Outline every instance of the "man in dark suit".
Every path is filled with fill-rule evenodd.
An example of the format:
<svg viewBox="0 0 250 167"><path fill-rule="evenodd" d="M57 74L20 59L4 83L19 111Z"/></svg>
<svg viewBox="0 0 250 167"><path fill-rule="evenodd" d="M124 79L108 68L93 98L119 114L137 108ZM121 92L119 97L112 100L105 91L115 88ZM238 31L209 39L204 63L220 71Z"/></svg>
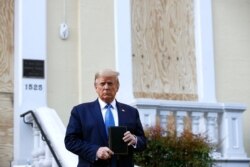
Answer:
<svg viewBox="0 0 250 167"><path fill-rule="evenodd" d="M138 110L135 108L123 103L118 102L115 98L117 92L119 88L118 72L107 69L96 73L94 84L98 97L95 101L91 102L83 103L74 107L73 107L66 132L65 141L65 145L67 149L77 155L78 155L78 167L134 167L133 156L133 151L142 151L146 146L146 140L141 122L139 116ZM126 126L127 130L122 139L128 146L128 154L117 156L108 146L108 135L106 131L105 121L106 117L105 116L107 111L106 106L107 104L111 105L112 119L114 126Z"/></svg>

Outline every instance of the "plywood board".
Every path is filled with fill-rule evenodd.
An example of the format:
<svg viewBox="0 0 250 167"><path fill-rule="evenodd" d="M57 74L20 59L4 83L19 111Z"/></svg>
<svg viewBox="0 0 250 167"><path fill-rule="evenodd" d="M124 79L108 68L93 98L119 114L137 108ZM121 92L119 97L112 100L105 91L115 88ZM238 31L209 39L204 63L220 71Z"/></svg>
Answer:
<svg viewBox="0 0 250 167"><path fill-rule="evenodd" d="M13 36L14 32L13 25L14 25L13 20L13 10L14 4L13 0L0 0L0 51L0 92L13 92L13 63Z"/></svg>
<svg viewBox="0 0 250 167"><path fill-rule="evenodd" d="M13 96L12 94L6 94L0 93L0 119L0 161L1 167L9 167L13 157L12 152L13 154L13 106L12 100Z"/></svg>
<svg viewBox="0 0 250 167"><path fill-rule="evenodd" d="M193 0L142 0L132 0L131 6L132 32L132 51L133 73L133 82L134 96L137 98L148 98L174 100L197 100L197 87L196 66L194 32L194 4Z"/></svg>
<svg viewBox="0 0 250 167"><path fill-rule="evenodd" d="M11 162L13 158L13 104L13 63L14 65L13 58L13 37L14 31L13 27L14 23L14 0L0 0L0 167L9 167Z"/></svg>

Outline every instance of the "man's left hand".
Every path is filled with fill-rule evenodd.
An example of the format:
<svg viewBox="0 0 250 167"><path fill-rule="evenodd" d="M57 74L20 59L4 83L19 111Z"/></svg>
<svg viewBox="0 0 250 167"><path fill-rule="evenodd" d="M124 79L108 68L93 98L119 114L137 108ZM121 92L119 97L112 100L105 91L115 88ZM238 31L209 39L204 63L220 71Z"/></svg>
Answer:
<svg viewBox="0 0 250 167"><path fill-rule="evenodd" d="M128 146L132 145L136 145L137 141L137 138L134 136L136 135L134 135L129 131L128 131L124 133L124 137L123 138L124 142L128 143Z"/></svg>

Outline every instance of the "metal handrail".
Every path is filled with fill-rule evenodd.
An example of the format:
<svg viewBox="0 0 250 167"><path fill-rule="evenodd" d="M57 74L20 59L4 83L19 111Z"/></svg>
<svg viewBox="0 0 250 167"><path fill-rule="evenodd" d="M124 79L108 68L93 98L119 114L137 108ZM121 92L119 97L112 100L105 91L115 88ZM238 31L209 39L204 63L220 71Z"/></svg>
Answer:
<svg viewBox="0 0 250 167"><path fill-rule="evenodd" d="M20 117L23 117L23 120L25 124L31 124L32 126L32 123L30 123L25 120L25 116L29 114L31 114L40 131L42 135L42 139L46 142L55 160L58 166L58 167L62 167L62 166L57 156L52 147L50 142L42 128L33 111L31 110L28 111L20 115Z"/></svg>

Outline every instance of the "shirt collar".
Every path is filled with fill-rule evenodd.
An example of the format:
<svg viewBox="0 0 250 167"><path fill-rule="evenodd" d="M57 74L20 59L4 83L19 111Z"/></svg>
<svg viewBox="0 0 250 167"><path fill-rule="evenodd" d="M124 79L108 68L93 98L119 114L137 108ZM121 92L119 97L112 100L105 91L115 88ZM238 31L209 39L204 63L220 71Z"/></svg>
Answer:
<svg viewBox="0 0 250 167"><path fill-rule="evenodd" d="M104 109L106 107L107 103L103 101L99 98L98 99L101 109ZM115 99L110 103L114 109L116 106L116 100Z"/></svg>

